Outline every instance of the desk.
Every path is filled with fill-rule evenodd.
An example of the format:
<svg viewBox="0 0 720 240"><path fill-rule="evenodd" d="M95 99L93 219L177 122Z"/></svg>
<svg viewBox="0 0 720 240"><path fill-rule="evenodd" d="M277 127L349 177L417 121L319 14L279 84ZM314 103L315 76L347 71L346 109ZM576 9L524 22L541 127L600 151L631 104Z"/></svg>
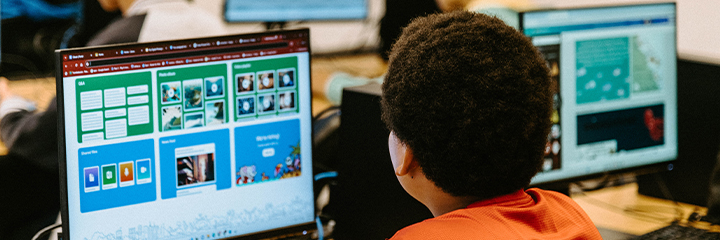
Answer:
<svg viewBox="0 0 720 240"><path fill-rule="evenodd" d="M574 194L571 196L586 212L597 227L637 235L641 235L657 229L666 226L671 222L679 215L677 211L681 212L681 219L686 220L691 213L696 212L706 212L705 208L689 204L679 203L677 205L671 201L667 200L650 197L638 194L638 186L635 182L621 186L605 188L581 194Z"/></svg>

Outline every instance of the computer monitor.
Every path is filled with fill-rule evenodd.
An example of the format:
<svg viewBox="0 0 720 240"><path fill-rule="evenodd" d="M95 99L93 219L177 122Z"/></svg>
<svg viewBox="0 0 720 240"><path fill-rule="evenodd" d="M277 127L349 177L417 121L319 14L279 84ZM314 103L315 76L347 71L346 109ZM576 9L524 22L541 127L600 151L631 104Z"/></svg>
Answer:
<svg viewBox="0 0 720 240"><path fill-rule="evenodd" d="M314 228L315 210L313 190L309 30L296 30L195 39L62 50L57 51L57 90L58 102L63 234L65 239L217 239L275 234L279 231L289 234L308 234Z"/></svg>
<svg viewBox="0 0 720 240"><path fill-rule="evenodd" d="M224 13L226 21L231 22L281 22L303 20L342 20L365 19L368 13L368 4L367 0L335 0L331 1L319 0L284 0L262 1L232 0L225 0L225 6Z"/></svg>
<svg viewBox="0 0 720 240"><path fill-rule="evenodd" d="M521 31L530 38L546 58L555 86L553 124L548 139L542 172L533 178L532 183L536 184L573 179L609 172L652 166L672 167L671 163L678 156L677 115L676 18L676 7L673 2L638 5L529 11L520 14Z"/></svg>

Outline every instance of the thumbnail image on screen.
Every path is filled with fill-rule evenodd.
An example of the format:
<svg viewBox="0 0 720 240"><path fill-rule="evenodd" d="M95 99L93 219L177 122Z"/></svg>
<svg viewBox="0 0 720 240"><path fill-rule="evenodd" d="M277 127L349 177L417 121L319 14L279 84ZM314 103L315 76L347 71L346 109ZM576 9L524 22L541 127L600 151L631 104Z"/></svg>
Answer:
<svg viewBox="0 0 720 240"><path fill-rule="evenodd" d="M211 182L215 181L215 170L214 166L215 159L214 148L214 144L207 144L205 145L188 147L176 149L177 169L177 186L180 187Z"/></svg>

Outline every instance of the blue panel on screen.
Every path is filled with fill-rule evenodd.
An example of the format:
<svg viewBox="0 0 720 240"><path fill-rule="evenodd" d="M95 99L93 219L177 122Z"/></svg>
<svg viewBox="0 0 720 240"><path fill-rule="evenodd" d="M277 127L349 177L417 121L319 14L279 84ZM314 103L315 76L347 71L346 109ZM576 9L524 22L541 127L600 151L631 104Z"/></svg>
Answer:
<svg viewBox="0 0 720 240"><path fill-rule="evenodd" d="M236 168L236 176L235 183L237 186L296 177L301 175L300 142L300 136L299 129L300 124L298 119L294 119L281 122L268 123L259 125L248 126L235 128Z"/></svg>
<svg viewBox="0 0 720 240"><path fill-rule="evenodd" d="M161 184L161 197L165 199L231 188L232 182L232 173L230 169L230 147L229 142L230 138L228 128L220 130L160 138L160 160Z"/></svg>
<svg viewBox="0 0 720 240"><path fill-rule="evenodd" d="M129 205L152 201L156 200L156 189L155 184L136 184L134 171L127 172L127 176L123 171L118 172L116 176L114 171L110 172L99 172L100 166L132 162L143 159L150 165L154 165L155 154L153 140L150 139L146 140L79 149L78 153L79 157L79 172L85 174L79 176L80 189L85 189L80 191L81 212L88 212ZM101 189L99 184L103 178L112 179L121 179L120 184L110 188L105 186ZM150 181L154 182L154 176L150 175ZM132 152L127 150L132 148Z"/></svg>

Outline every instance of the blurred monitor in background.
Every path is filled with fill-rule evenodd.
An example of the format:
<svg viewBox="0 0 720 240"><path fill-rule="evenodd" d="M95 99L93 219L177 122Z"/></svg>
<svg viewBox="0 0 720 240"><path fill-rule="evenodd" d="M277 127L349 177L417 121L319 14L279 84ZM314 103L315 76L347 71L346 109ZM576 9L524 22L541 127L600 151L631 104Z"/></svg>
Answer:
<svg viewBox="0 0 720 240"><path fill-rule="evenodd" d="M350 20L365 19L368 13L368 4L367 0L336 0L332 1L318 0L285 0L263 1L231 0L226 0L225 3L224 15L227 22L275 22L296 21L319 20Z"/></svg>

